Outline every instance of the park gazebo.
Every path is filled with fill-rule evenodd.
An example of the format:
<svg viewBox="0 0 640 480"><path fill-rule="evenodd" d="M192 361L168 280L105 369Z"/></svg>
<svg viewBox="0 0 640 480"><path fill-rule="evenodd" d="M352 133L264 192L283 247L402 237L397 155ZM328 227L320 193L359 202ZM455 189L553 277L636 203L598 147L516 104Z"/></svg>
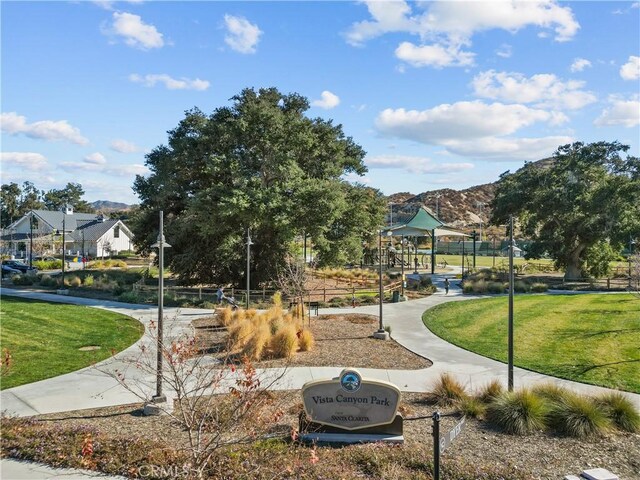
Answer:
<svg viewBox="0 0 640 480"><path fill-rule="evenodd" d="M403 249L405 237L430 237L432 246L431 251L431 273L435 274L435 260L436 238L440 236L459 236L464 237L469 235L449 227L443 222L428 211L424 206L420 206L414 213L396 213L394 217L395 222L389 227L382 230L381 235L386 236L401 237L401 242ZM402 260L404 262L404 253Z"/></svg>

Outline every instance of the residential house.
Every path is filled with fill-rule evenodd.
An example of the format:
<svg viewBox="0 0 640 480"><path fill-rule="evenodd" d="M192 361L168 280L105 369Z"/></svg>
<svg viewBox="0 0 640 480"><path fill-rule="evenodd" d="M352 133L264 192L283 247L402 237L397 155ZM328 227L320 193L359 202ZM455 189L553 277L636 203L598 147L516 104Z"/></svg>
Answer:
<svg viewBox="0 0 640 480"><path fill-rule="evenodd" d="M74 213L72 208L68 208L64 211L34 210L28 212L21 218L14 222L2 232L3 253L26 258L33 249L33 256L48 254L60 254L64 236L64 247L67 255L85 255L93 257L102 257L114 255L120 252L134 250L132 231L121 220L113 219L106 219L102 214Z"/></svg>

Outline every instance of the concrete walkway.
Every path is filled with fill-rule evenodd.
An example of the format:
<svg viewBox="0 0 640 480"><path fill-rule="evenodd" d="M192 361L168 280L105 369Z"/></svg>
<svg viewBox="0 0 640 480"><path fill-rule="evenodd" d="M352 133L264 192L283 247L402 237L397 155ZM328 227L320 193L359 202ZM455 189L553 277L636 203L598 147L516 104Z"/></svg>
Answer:
<svg viewBox="0 0 640 480"><path fill-rule="evenodd" d="M383 324L391 326L393 338L408 349L432 361L433 367L417 370L359 369L365 377L387 380L395 384L404 392L426 392L441 373L450 372L471 389L475 389L496 378L506 384L508 365L473 353L450 344L431 333L422 323L422 314L427 309L446 302L473 299L477 296L462 296L461 290L452 282L449 294L445 296L442 283L445 277L450 275L441 274L432 277L439 290L434 295L418 300L384 305ZM96 366L0 392L0 409L11 415L26 416L140 402L140 398L125 389L105 371L124 370L129 378L139 383L148 394L153 393L154 375L143 375L131 368L130 358L138 356L142 345L149 346L151 351L155 351L153 343L145 335L141 340L116 356ZM141 321L147 328L157 317L157 307L24 291L2 288L2 294L49 301L90 306L128 315ZM59 471L32 463L3 459L0 463L3 479L87 478L96 474L75 470ZM280 389L297 389L310 380L337 376L343 367L294 367L288 369L273 387ZM515 367L514 376L516 387L538 382L553 382L584 393L597 394L608 389L555 378ZM165 308L165 317L175 333L190 329L192 319L212 315L212 310ZM379 305L372 305L358 308L322 309L320 313L363 313L378 315ZM263 375L276 377L283 373L282 369L261 370ZM626 394L640 409L640 394ZM98 477L110 480L117 477Z"/></svg>

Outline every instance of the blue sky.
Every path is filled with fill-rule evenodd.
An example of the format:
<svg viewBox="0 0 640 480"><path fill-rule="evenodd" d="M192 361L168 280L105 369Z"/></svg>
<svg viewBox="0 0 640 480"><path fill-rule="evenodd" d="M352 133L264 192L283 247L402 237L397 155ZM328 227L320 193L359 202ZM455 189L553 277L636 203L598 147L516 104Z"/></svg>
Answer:
<svg viewBox="0 0 640 480"><path fill-rule="evenodd" d="M131 188L135 174L145 174L144 154L167 140L166 132L177 125L186 110L196 106L208 114L228 101L245 87L277 87L280 91L301 93L313 103L307 115L333 119L367 151L368 174L358 180L390 194L401 191L421 192L441 188L459 189L496 180L499 174L552 154L558 145L575 141L618 140L631 146L630 154L639 155L640 91L640 10L638 2L600 2L506 1L484 2L326 2L171 2L149 1L2 2L1 90L2 110L2 183L31 181L44 190L63 187L69 181L82 183L89 201L101 199L137 203Z"/></svg>

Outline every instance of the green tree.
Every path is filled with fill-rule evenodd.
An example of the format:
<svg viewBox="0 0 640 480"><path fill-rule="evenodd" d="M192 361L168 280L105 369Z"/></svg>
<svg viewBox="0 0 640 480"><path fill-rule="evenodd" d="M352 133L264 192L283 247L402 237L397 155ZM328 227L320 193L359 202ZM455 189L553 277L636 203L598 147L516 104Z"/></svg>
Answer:
<svg viewBox="0 0 640 480"><path fill-rule="evenodd" d="M23 183L20 200L20 216L32 210L41 209L45 208L42 198L43 192L37 189L35 185L32 182L26 181Z"/></svg>
<svg viewBox="0 0 640 480"><path fill-rule="evenodd" d="M94 210L89 203L82 199L85 192L81 185L77 183L68 183L63 189L53 189L44 194L43 198L46 208L50 210L59 210L64 209L65 205L69 205L73 207L76 212L93 213Z"/></svg>
<svg viewBox="0 0 640 480"><path fill-rule="evenodd" d="M19 203L21 192L19 185L13 182L9 184L2 184L0 192L0 224L3 229L8 226L19 217Z"/></svg>
<svg viewBox="0 0 640 480"><path fill-rule="evenodd" d="M617 142L600 142L588 144L578 142L559 147L552 158L534 163L529 163L513 174L507 172L501 176L493 203L492 224L503 224L507 222L509 215L515 215L524 234L534 240L526 254L530 258L539 258L544 255L550 255L555 261L558 268L565 268L565 279L574 279L589 275L602 274L614 253L619 251L630 236L637 238L640 233L640 160L636 157L622 155L630 148Z"/></svg>
<svg viewBox="0 0 640 480"><path fill-rule="evenodd" d="M304 232L311 235L321 262L356 260L361 253L361 234L373 231L382 221L384 206L380 193L361 186L351 186L340 177L347 173L363 174L367 171L363 163L364 151L349 137L345 137L341 126L319 118L310 119L303 114L309 107L308 100L297 94L283 94L274 88L258 90L246 89L233 98L232 106L218 108L209 117L196 108L187 112L177 128L169 132L168 145L157 146L145 159L152 175L135 179L134 190L141 199L140 210L132 223L140 247L147 252L156 240L159 209L165 212L165 234L172 248L167 250L167 262L172 270L185 282L239 282L244 276L246 231L251 228L252 246L251 280L255 283L275 279L278 268L282 266L293 241Z"/></svg>

